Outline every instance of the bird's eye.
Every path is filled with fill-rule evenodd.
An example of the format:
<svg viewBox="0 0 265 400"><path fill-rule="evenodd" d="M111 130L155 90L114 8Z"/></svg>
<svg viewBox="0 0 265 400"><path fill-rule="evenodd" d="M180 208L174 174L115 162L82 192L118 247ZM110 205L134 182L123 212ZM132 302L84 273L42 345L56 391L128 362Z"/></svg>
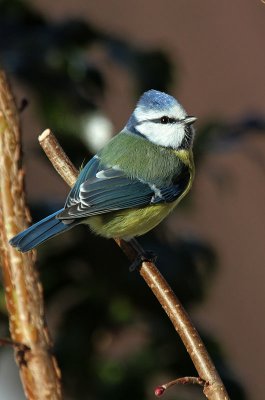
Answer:
<svg viewBox="0 0 265 400"><path fill-rule="evenodd" d="M170 122L170 118L166 116L162 116L160 120L160 121L162 124L166 124Z"/></svg>

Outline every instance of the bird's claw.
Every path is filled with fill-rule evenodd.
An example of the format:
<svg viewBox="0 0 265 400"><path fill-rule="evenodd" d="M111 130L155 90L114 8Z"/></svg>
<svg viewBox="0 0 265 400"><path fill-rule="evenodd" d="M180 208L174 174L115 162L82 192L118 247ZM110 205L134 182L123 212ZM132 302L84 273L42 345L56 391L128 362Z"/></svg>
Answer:
<svg viewBox="0 0 265 400"><path fill-rule="evenodd" d="M137 255L137 256L131 265L130 264L129 271L132 272L136 270L136 269L140 269L143 262L155 262L157 258L157 255L152 251L145 251L142 253Z"/></svg>

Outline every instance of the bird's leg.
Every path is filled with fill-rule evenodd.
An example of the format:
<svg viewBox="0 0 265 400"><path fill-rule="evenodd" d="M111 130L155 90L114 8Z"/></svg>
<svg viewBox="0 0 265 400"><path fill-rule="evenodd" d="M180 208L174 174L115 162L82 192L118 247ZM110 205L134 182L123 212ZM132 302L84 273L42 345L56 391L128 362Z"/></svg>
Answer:
<svg viewBox="0 0 265 400"><path fill-rule="evenodd" d="M133 238L131 239L127 239L115 238L115 240L119 246L127 256L132 263L130 267L129 268L130 271L134 271L136 269L140 269L143 262L153 262L155 261L157 257L155 253L151 251L145 251L141 246L137 240Z"/></svg>
<svg viewBox="0 0 265 400"><path fill-rule="evenodd" d="M153 251L148 251L144 250L137 240L133 238L134 239L130 239L130 245L134 248L135 252L135 257L132 263L129 268L129 271L132 272L137 269L140 269L143 262L153 262L156 260L157 256Z"/></svg>
<svg viewBox="0 0 265 400"><path fill-rule="evenodd" d="M140 269L143 262L155 262L157 258L157 255L152 251L145 251L142 253L137 255L137 256L131 265L130 264L129 271L132 272L136 270L136 269Z"/></svg>

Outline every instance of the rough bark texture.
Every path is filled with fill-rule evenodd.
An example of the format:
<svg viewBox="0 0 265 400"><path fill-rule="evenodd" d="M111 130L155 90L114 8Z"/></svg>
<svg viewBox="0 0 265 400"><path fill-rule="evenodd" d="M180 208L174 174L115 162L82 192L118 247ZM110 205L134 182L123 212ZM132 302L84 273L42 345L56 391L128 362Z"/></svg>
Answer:
<svg viewBox="0 0 265 400"><path fill-rule="evenodd" d="M45 321L42 288L35 266L35 252L22 254L9 245L8 240L27 227L30 217L25 201L23 178L23 171L21 167L20 133L18 113L9 87L4 72L0 70L0 219L1 261L3 273L6 301L9 318L10 332L16 351L16 360L20 369L20 373L26 397L31 400L61 400L61 392L60 373L55 358L51 354L51 341Z"/></svg>

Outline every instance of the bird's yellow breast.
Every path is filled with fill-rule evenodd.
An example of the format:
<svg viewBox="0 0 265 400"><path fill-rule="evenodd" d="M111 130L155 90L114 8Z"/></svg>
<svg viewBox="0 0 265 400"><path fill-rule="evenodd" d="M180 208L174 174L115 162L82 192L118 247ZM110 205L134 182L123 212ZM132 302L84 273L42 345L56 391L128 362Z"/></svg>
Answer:
<svg viewBox="0 0 265 400"><path fill-rule="evenodd" d="M143 208L127 209L95 216L88 218L87 223L93 232L107 238L113 238L117 237L127 239L145 234L156 226L172 211L185 195L189 191L190 185L189 185L186 190L175 202L152 205Z"/></svg>
<svg viewBox="0 0 265 400"><path fill-rule="evenodd" d="M170 212L175 206L179 199L176 202L172 203L153 205L143 208L120 210L120 211L103 214L91 217L87 220L87 223L93 232L102 236L109 238L118 237L127 239L133 237L142 235L152 229L162 221Z"/></svg>

